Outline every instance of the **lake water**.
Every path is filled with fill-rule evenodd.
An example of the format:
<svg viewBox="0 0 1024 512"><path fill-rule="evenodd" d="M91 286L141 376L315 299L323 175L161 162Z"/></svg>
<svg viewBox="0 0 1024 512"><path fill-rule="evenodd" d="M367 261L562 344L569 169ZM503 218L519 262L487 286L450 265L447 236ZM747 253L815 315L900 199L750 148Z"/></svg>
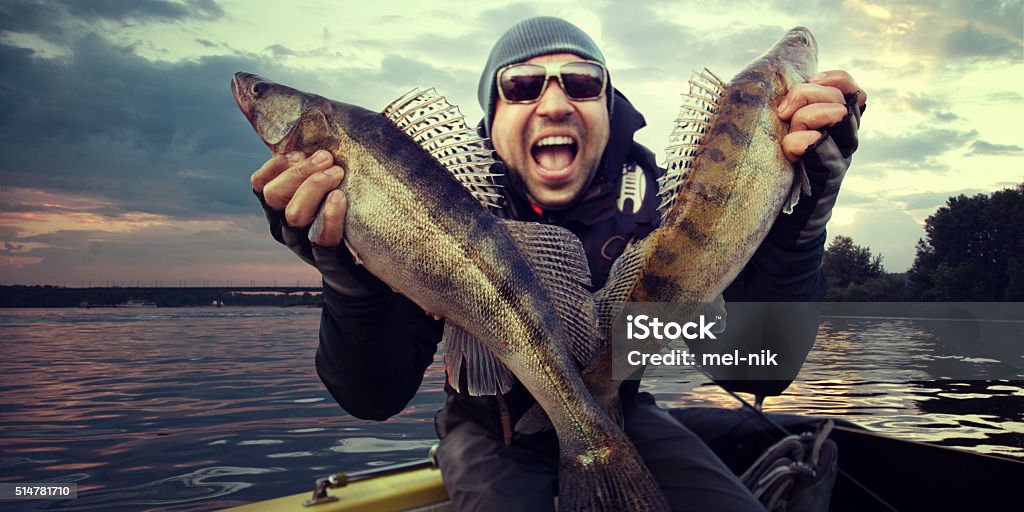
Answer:
<svg viewBox="0 0 1024 512"><path fill-rule="evenodd" d="M403 413L385 423L357 420L340 409L321 385L314 369L319 310L267 308L149 309L0 309L0 482L76 482L79 498L71 500L0 502L3 510L212 510L310 490L316 476L422 459L435 439L431 418L443 399L443 365L437 357L416 397ZM951 358L930 341L926 322L904 319L866 318L826 318L800 378L783 396L767 400L766 411L839 416L893 436L1024 459L1024 381L980 381L938 380L936 364ZM666 407L705 405L736 407L736 401L695 372L647 380L643 385Z"/></svg>

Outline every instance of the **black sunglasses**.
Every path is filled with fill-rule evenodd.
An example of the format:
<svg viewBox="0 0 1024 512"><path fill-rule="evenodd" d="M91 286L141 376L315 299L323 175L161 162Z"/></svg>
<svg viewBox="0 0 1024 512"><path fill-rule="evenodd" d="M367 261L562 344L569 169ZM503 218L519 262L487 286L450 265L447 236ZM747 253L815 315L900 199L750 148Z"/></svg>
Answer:
<svg viewBox="0 0 1024 512"><path fill-rule="evenodd" d="M597 99L603 96L607 79L607 70L601 63L593 61L573 61L571 62L537 63L518 63L501 68L497 74L498 91L502 100L508 103L530 103L538 101L545 92L550 78L557 77L559 84L569 99L576 101L584 101Z"/></svg>

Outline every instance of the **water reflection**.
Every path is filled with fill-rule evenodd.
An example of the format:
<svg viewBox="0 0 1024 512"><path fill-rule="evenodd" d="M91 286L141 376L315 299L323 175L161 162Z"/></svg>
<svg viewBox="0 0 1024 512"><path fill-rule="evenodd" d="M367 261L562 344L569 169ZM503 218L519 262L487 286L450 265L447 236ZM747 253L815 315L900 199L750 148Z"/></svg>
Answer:
<svg viewBox="0 0 1024 512"><path fill-rule="evenodd" d="M0 481L77 482L80 499L64 501L5 502L5 510L210 510L309 490L315 478L329 472L360 469L424 458L435 437L431 420L443 399L444 373L440 355L428 370L421 390L401 414L381 424L347 416L322 387L313 367L319 314L317 310L265 308L159 309L155 311L99 310L8 310L0 312L0 376ZM769 411L840 416L896 436L962 447L981 452L1024 457L1024 384L1020 381L969 381L939 380L966 365L986 365L991 353L959 355L921 323L910 319L826 319L800 378L781 396L767 401ZM694 371L648 379L642 384L667 406L736 406L735 400Z"/></svg>
<svg viewBox="0 0 1024 512"><path fill-rule="evenodd" d="M844 417L864 426L901 438L967 448L977 452L1024 458L1024 380L943 380L953 375L984 371L994 366L1007 367L1005 360L970 358L954 351L962 345L950 336L976 336L983 328L988 334L997 329L1010 336L1019 336L1022 323L1000 321L994 329L983 322L968 323L945 319L937 320L878 318L825 318L820 327L816 344L796 381L780 396L767 399L765 409L773 412ZM738 407L737 401L694 370L684 379L659 379L644 386L670 406L705 406Z"/></svg>

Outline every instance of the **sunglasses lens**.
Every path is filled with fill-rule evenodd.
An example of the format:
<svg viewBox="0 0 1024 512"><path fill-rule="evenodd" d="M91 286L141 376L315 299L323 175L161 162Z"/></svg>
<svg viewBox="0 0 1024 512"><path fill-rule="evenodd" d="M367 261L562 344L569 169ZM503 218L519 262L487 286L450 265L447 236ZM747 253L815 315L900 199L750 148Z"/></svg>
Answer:
<svg viewBox="0 0 1024 512"><path fill-rule="evenodd" d="M506 68L499 78L502 92L506 100L512 102L521 102L537 100L540 96L546 79L546 71L544 67L532 65L519 65Z"/></svg>
<svg viewBox="0 0 1024 512"><path fill-rule="evenodd" d="M567 96L575 100L587 100L599 97L603 91L604 81L604 73L602 68L595 64L584 62L576 62L563 65L561 69L561 76Z"/></svg>

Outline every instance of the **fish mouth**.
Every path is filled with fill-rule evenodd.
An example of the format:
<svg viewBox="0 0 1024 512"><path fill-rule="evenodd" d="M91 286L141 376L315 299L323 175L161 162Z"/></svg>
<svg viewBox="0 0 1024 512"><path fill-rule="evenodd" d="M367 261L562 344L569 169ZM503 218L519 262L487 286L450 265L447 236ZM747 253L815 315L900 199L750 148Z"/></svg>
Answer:
<svg viewBox="0 0 1024 512"><path fill-rule="evenodd" d="M265 80L257 75L243 72L236 72L231 81L232 94L236 104L242 112L251 122L255 108L255 98L253 93L255 84Z"/></svg>
<svg viewBox="0 0 1024 512"><path fill-rule="evenodd" d="M236 72L231 81L232 92L237 106L267 146L277 155L292 151L300 110L296 105L290 105L289 115L280 115L281 108L286 101L267 97L273 83L259 75L243 72ZM277 104L268 107L268 102Z"/></svg>
<svg viewBox="0 0 1024 512"><path fill-rule="evenodd" d="M790 30L789 33L792 36L796 36L801 43L810 49L813 53L816 59L818 55L818 45L815 37L811 31L807 28L802 26L798 26Z"/></svg>
<svg viewBox="0 0 1024 512"><path fill-rule="evenodd" d="M536 171L537 176L542 180L549 183L560 183L569 180L573 175L576 167L576 163L580 145L578 139L573 134L563 133L548 133L538 137L530 144L530 152Z"/></svg>

